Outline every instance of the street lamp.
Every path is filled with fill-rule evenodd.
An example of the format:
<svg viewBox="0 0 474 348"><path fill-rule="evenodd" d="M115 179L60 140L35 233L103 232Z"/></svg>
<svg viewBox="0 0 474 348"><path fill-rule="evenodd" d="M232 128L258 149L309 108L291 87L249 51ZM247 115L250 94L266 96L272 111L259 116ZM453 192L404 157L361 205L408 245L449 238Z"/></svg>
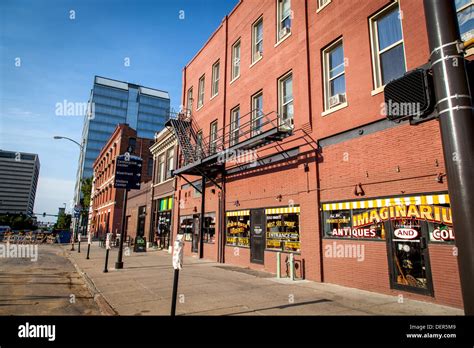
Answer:
<svg viewBox="0 0 474 348"><path fill-rule="evenodd" d="M80 162L82 161L84 152L84 145L68 137L60 136L54 136L53 139L57 140L64 139L72 142L79 146L80 150ZM76 201L76 206L80 200L80 196L82 183L81 181L82 173L80 173L79 178L79 182L77 186L76 196L78 201ZM74 249L74 241L77 233L78 227L78 222L73 232L71 240L72 240L72 247L71 251L75 250ZM81 165L80 171L82 171L82 167ZM76 221L79 222L79 219Z"/></svg>

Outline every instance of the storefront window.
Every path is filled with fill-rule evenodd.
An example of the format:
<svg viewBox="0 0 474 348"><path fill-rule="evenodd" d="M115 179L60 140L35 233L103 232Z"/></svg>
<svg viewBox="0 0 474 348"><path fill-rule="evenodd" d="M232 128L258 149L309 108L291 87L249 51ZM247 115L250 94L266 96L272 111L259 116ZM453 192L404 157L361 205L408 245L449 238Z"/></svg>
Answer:
<svg viewBox="0 0 474 348"><path fill-rule="evenodd" d="M227 212L226 233L226 245L231 246L245 247L249 247L250 225L250 211Z"/></svg>
<svg viewBox="0 0 474 348"><path fill-rule="evenodd" d="M441 194L427 196L387 198L364 201L347 202L323 204L323 221L324 237L329 238L342 238L380 240L386 239L387 232L385 222L397 219L416 222L423 221L428 227L431 242L454 242L454 234L452 229L451 212L448 195Z"/></svg>
<svg viewBox="0 0 474 348"><path fill-rule="evenodd" d="M193 217L191 216L183 216L181 217L180 218L180 226L179 233L184 235L184 240L187 241L192 241L193 223Z"/></svg>
<svg viewBox="0 0 474 348"><path fill-rule="evenodd" d="M206 243L214 243L215 241L215 230L216 222L215 213L206 213L204 219L204 232L203 230L204 236L203 241Z"/></svg>
<svg viewBox="0 0 474 348"><path fill-rule="evenodd" d="M266 237L266 248L273 250L296 252L300 251L299 217L299 213L267 214L266 217L267 224Z"/></svg>

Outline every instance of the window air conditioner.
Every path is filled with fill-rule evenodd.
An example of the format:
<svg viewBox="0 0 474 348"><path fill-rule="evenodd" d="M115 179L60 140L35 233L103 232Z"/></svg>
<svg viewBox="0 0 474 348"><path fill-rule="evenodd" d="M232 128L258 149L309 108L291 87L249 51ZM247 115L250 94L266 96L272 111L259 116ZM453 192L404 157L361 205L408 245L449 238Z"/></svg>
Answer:
<svg viewBox="0 0 474 348"><path fill-rule="evenodd" d="M329 108L331 108L341 104L345 102L346 101L346 97L345 94L337 94L335 95L330 97L329 100Z"/></svg>

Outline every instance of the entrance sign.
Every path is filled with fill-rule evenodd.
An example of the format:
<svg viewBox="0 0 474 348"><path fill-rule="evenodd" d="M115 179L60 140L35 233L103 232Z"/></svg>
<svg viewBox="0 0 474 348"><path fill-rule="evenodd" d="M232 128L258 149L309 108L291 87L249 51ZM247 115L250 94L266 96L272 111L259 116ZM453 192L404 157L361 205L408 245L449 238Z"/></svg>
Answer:
<svg viewBox="0 0 474 348"><path fill-rule="evenodd" d="M174 243L173 257L172 260L173 268L176 270L180 270L182 269L183 261L183 257L184 239L184 235L180 234L178 234Z"/></svg>
<svg viewBox="0 0 474 348"><path fill-rule="evenodd" d="M140 189L141 176L142 170L142 165L143 161L140 157L131 155L127 153L123 155L117 156L116 161L114 184L114 188L121 188L129 190L132 189Z"/></svg>

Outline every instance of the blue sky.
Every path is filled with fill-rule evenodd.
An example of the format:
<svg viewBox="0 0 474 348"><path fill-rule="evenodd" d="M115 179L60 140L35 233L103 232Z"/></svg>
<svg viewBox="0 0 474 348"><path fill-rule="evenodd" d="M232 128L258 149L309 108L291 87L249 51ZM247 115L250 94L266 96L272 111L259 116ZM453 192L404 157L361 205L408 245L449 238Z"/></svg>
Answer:
<svg viewBox="0 0 474 348"><path fill-rule="evenodd" d="M171 97L171 106L178 107L180 103L182 68L202 46L224 17L236 4L238 0L73 0L16 1L2 0L0 4L0 149L35 153L39 154L41 165L35 208L36 213L54 213L65 203L69 206L73 193L79 148L71 142L52 139L55 134L79 140L82 132L82 116L56 116L56 104L65 102L82 103L87 102L95 74L168 91ZM130 66L123 64L128 57Z"/></svg>

